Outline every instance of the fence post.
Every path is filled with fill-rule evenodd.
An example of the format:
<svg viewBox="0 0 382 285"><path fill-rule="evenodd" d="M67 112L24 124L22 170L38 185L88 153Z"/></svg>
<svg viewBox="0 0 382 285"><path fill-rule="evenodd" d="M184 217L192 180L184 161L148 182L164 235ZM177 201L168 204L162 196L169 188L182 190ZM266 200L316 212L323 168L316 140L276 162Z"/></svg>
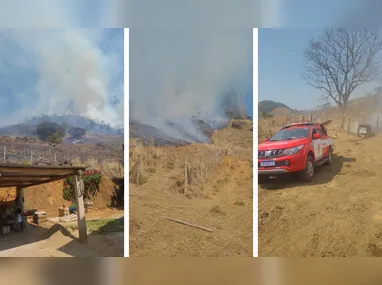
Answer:
<svg viewBox="0 0 382 285"><path fill-rule="evenodd" d="M56 152L54 155L54 164L56 167L57 163Z"/></svg>
<svg viewBox="0 0 382 285"><path fill-rule="evenodd" d="M185 159L185 166L184 177L185 175L184 180L184 193L185 195L188 191L188 171L187 156Z"/></svg>
<svg viewBox="0 0 382 285"><path fill-rule="evenodd" d="M137 165L136 172L136 186L140 185L139 184L139 175L140 163L141 157L142 156L138 155Z"/></svg>
<svg viewBox="0 0 382 285"><path fill-rule="evenodd" d="M3 162L5 163L6 161L6 146L4 146Z"/></svg>
<svg viewBox="0 0 382 285"><path fill-rule="evenodd" d="M351 118L350 116L349 118L348 125L348 129L347 134L351 133L350 132Z"/></svg>
<svg viewBox="0 0 382 285"><path fill-rule="evenodd" d="M379 116L377 116L377 120L376 127L377 125L377 130L379 130Z"/></svg>
<svg viewBox="0 0 382 285"><path fill-rule="evenodd" d="M200 167L200 180L203 181L202 170L202 161L201 156L199 160L200 162L199 161Z"/></svg>

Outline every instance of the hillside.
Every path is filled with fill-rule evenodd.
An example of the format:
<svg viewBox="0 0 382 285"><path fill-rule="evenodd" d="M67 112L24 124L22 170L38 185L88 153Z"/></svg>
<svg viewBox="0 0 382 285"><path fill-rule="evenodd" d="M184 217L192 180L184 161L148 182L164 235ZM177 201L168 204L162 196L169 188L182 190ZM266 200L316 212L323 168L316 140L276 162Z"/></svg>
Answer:
<svg viewBox="0 0 382 285"><path fill-rule="evenodd" d="M112 126L104 122L98 122L94 120L78 115L42 115L44 116L34 117L26 120L18 124L10 125L4 125L3 123L1 128L0 126L0 136L35 136L35 130L37 125L43 122L51 122L69 127L73 127L85 129L88 132L93 134L112 135L116 135L123 136L124 132L123 130L123 126Z"/></svg>
<svg viewBox="0 0 382 285"><path fill-rule="evenodd" d="M233 121L223 129L214 131L208 144L193 143L181 146L162 146L144 145L130 138L130 157L130 256L252 256L252 224L253 156L252 121L240 120ZM177 219L208 228L213 232L193 228L166 220L166 217ZM188 172L186 180L184 172Z"/></svg>
<svg viewBox="0 0 382 285"><path fill-rule="evenodd" d="M273 101L271 100L263 100L258 103L259 113L270 113L274 110L279 108L283 108L288 110L291 112L295 111L283 103Z"/></svg>

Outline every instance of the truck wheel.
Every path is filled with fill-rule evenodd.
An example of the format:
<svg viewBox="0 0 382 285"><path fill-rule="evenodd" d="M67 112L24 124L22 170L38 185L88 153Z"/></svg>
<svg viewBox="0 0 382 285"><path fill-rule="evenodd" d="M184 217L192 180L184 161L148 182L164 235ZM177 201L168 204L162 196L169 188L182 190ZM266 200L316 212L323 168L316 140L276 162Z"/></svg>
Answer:
<svg viewBox="0 0 382 285"><path fill-rule="evenodd" d="M310 182L313 180L315 172L315 167L314 163L313 158L311 155L309 155L306 160L306 165L304 170L300 172L300 180L301 180L305 182Z"/></svg>
<svg viewBox="0 0 382 285"><path fill-rule="evenodd" d="M330 148L329 151L328 159L325 164L327 165L331 165L332 163L332 151Z"/></svg>

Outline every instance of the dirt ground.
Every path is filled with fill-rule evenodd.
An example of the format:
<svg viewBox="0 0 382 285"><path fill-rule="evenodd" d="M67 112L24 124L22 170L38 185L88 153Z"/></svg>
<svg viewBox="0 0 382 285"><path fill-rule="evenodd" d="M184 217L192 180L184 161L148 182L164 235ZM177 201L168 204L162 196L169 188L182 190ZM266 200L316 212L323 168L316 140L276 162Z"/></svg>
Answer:
<svg viewBox="0 0 382 285"><path fill-rule="evenodd" d="M35 226L29 225L24 233L15 233L13 232L8 235L0 235L0 256L27 257L43 256L47 257L52 256L56 257L66 256L93 257L124 256L124 237L123 233L98 234L94 233L90 234L88 244L83 245L78 242L78 230L70 231L64 226L57 224L53 224L48 222L40 226ZM46 211L48 218L53 218L58 216L58 208L64 204L69 207L71 202L64 200L62 195L63 187L63 181L49 183L24 189L25 205L25 209L37 209L41 211ZM85 214L87 219L117 219L124 216L124 210L117 210L108 207L111 203L116 191L116 186L110 178L103 175L100 186L100 191L94 199L94 208ZM14 188L2 188L0 191L0 208L14 201L16 192Z"/></svg>
<svg viewBox="0 0 382 285"><path fill-rule="evenodd" d="M362 139L345 133L338 133L338 139L335 139L335 149L332 165L319 167L313 183L300 183L295 177L290 176L275 180L268 184L259 186L259 256L299 257L304 256L325 257L329 256L338 257L345 257L382 256L382 193L381 189L382 167L382 135L366 139Z"/></svg>
<svg viewBox="0 0 382 285"><path fill-rule="evenodd" d="M28 225L24 232L20 233L12 232L7 235L0 236L0 257L123 257L124 253L124 237L123 233L112 233L106 234L90 233L88 236L88 243L82 245L78 240L78 230L71 231L64 226L47 222L39 226ZM99 219L110 218L115 219L123 217L124 211L107 209L90 212L87 215L87 219Z"/></svg>
<svg viewBox="0 0 382 285"><path fill-rule="evenodd" d="M192 145L183 147L159 148L145 148L141 150L142 157L142 167L147 180L144 184L137 186L130 182L130 256L252 256L253 230L252 216L253 210L252 204L253 170L251 162L252 158L252 133L247 130L239 130L229 129L220 131L217 135L214 146ZM193 180L189 193L184 193L184 158L188 156L188 163L193 166ZM213 233L166 220L165 217L177 219L211 229ZM133 165L132 153L130 153L130 165ZM219 159L215 161L215 156L219 151ZM209 172L204 172L206 164Z"/></svg>

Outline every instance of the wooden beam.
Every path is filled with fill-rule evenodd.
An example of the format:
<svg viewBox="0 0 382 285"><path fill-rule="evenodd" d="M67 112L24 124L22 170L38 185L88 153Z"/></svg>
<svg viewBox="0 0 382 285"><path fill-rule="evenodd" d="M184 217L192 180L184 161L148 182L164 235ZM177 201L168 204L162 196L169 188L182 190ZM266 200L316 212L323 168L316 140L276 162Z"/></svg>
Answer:
<svg viewBox="0 0 382 285"><path fill-rule="evenodd" d="M29 177L38 177L36 178L43 177L60 176L63 174L51 174L29 173L22 173L26 175L22 175L22 176ZM8 173L4 172L6 173L0 173L0 178L3 177L20 177L20 173ZM73 173L72 171L71 173Z"/></svg>
<svg viewBox="0 0 382 285"><path fill-rule="evenodd" d="M47 179L51 179L51 177L43 176L39 177L21 176L19 177L0 177L0 182L5 181L11 181L20 182L31 181L29 182L42 181Z"/></svg>
<svg viewBox="0 0 382 285"><path fill-rule="evenodd" d="M79 234L80 242L82 243L86 243L87 241L87 231L85 215L85 210L83 197L84 191L84 186L83 181L80 175L76 175L75 178L75 193L76 199L77 215L77 219Z"/></svg>
<svg viewBox="0 0 382 285"><path fill-rule="evenodd" d="M21 186L25 188L31 186L31 184L29 183L22 184L20 183L0 183L0 188L7 188Z"/></svg>

